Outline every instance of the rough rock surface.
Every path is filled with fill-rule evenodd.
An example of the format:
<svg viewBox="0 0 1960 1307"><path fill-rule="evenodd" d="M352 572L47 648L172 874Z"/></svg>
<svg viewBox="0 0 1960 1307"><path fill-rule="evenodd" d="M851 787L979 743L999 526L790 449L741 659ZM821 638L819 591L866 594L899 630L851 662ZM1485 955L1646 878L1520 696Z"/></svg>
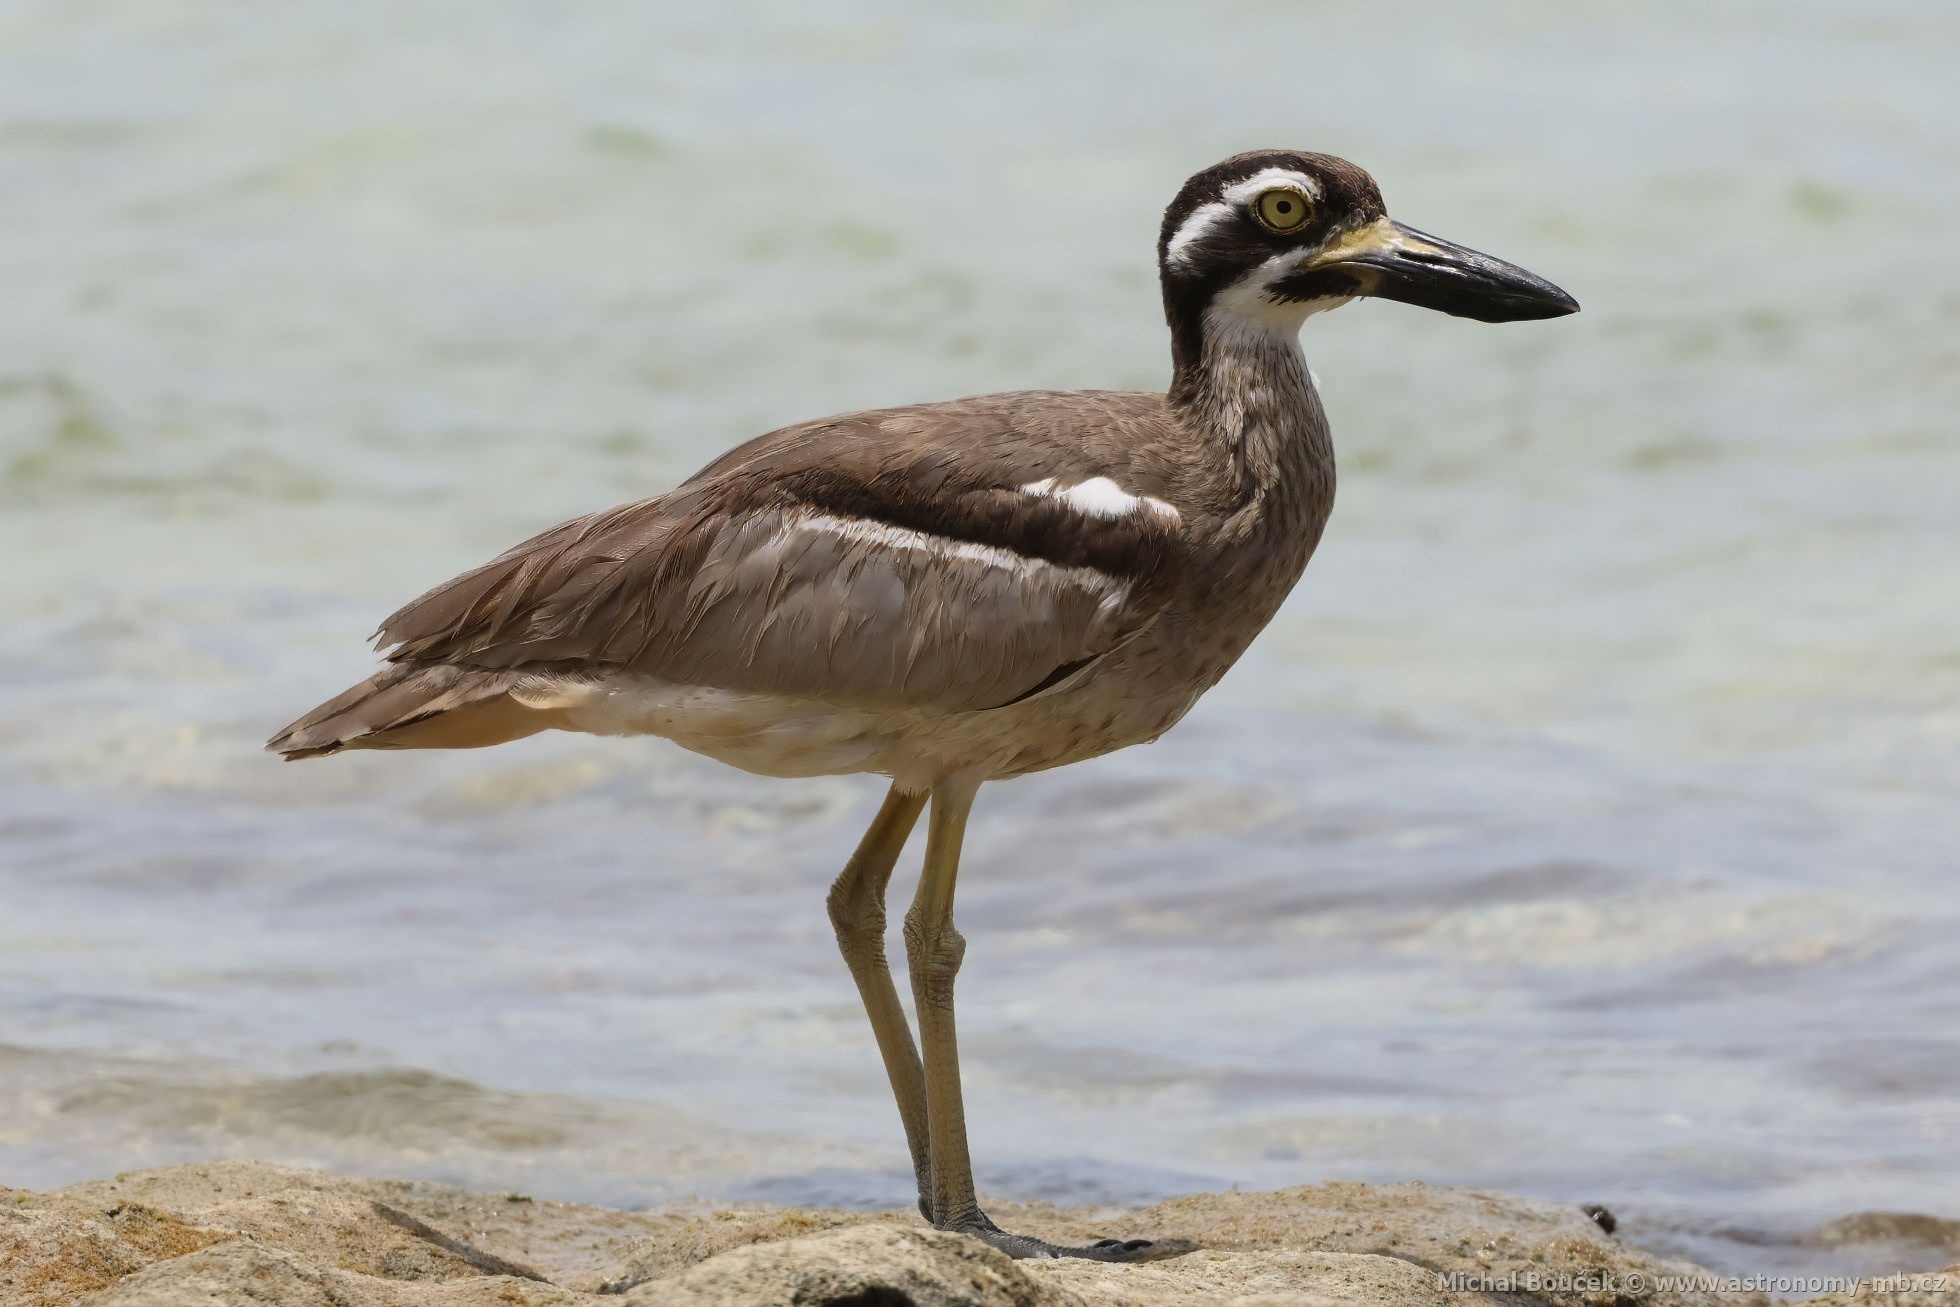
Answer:
<svg viewBox="0 0 1960 1307"><path fill-rule="evenodd" d="M136 1173L44 1194L0 1189L0 1303L20 1307L545 1307L617 1303L634 1307L1050 1307L1216 1303L1242 1307L1481 1304L1611 1307L1751 1301L1662 1288L1624 1294L1627 1277L1694 1273L1618 1243L1579 1211L1480 1191L1334 1184L1262 1194L1199 1194L1133 1213L1094 1214L994 1203L1002 1223L1064 1243L1115 1233L1195 1240L1197 1251L1142 1265L1112 1266L1081 1261L1015 1262L968 1238L928 1230L914 1217L745 1206L626 1212L416 1183L354 1179L257 1163L223 1162ZM1448 1288L1440 1278L1450 1273L1536 1282L1538 1288L1496 1293ZM1924 1296L1860 1294L1843 1300L1864 1307L1918 1307Z"/></svg>

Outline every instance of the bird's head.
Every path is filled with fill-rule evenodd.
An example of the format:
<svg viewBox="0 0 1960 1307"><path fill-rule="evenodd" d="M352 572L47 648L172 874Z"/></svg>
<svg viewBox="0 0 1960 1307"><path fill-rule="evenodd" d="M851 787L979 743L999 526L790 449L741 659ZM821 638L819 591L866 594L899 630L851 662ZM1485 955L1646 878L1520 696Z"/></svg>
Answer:
<svg viewBox="0 0 1960 1307"><path fill-rule="evenodd" d="M1234 156L1189 178L1166 211L1158 246L1165 301L1173 332L1188 346L1201 339L1207 316L1216 314L1291 333L1310 315L1363 296L1391 299L1487 322L1550 318L1578 311L1577 301L1556 286L1516 266L1390 220L1374 180L1362 169L1334 156L1294 151L1259 151Z"/></svg>

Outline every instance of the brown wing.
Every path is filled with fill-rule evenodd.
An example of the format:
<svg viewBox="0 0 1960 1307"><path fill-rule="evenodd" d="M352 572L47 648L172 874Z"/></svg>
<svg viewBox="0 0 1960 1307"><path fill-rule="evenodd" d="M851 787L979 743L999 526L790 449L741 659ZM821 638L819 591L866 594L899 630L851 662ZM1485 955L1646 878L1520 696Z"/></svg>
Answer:
<svg viewBox="0 0 1960 1307"><path fill-rule="evenodd" d="M565 523L430 592L385 620L378 637L394 661L494 669L635 670L680 683L794 695L856 705L964 710L1004 704L1041 686L1060 670L1100 657L1148 625L1167 599L1182 554L1176 516L1144 508L1112 517L1087 514L1061 499L1023 493L1018 487L1047 478L1126 474L1082 448L1026 429L1030 397L1003 396L961 404L856 415L774 433L733 452L672 493ZM1036 416L1052 423L1059 415L1036 403Z"/></svg>

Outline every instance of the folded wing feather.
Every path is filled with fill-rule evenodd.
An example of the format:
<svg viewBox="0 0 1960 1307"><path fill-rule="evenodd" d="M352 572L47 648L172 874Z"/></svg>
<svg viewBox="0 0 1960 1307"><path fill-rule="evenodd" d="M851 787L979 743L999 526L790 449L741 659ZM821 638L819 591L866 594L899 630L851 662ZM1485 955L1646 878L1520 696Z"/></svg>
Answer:
<svg viewBox="0 0 1960 1307"><path fill-rule="evenodd" d="M1013 457L1011 440L947 442L943 419L929 436L897 434L889 412L788 429L739 449L672 493L565 523L430 592L387 618L377 636L395 663L592 673L628 670L675 682L865 706L964 710L1002 705L1044 682L1059 667L1095 659L1147 626L1163 603L1180 555L1176 521L1148 511L1115 518L1084 513L1063 499L1022 493L1016 487L1058 473L1053 442L1042 442L1039 461Z"/></svg>

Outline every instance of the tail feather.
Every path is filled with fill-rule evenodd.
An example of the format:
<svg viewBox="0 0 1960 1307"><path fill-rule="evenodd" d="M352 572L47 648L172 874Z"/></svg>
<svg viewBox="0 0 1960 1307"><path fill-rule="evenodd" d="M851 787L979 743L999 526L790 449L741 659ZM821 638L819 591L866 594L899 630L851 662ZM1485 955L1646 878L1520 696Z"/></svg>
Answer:
<svg viewBox="0 0 1960 1307"><path fill-rule="evenodd" d="M274 735L264 747L291 760L322 756L350 748L474 747L526 736L555 724L507 697L518 678L511 673L435 664L395 663L318 707Z"/></svg>

